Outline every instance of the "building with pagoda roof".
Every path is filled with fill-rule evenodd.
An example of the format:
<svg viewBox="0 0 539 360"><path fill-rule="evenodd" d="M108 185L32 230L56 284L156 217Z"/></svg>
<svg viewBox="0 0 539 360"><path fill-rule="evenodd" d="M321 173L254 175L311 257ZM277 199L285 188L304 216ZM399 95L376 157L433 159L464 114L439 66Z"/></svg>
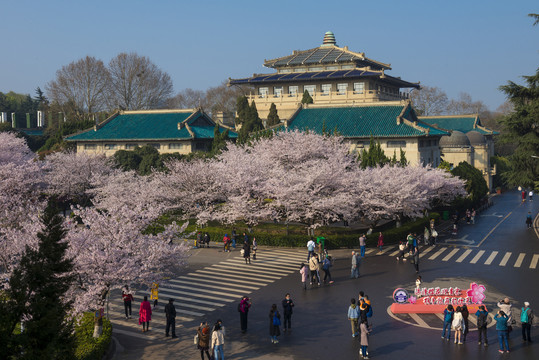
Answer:
<svg viewBox="0 0 539 360"><path fill-rule="evenodd" d="M391 65L367 58L364 53L351 51L347 46L339 47L332 32L326 32L321 46L307 50L295 51L287 56L263 61L265 66L276 71L272 73L262 74L254 74L250 77L238 79L229 79L229 85L251 86L252 90L248 97L249 102L255 101L261 119L266 119L272 102L276 104L280 119L289 119L301 104L304 91L308 91L315 105L350 105L384 101L391 101L407 99L409 89L419 89L419 84L406 81L386 74L391 69Z"/></svg>
<svg viewBox="0 0 539 360"><path fill-rule="evenodd" d="M111 156L118 150L132 150L137 146L141 147L147 145L154 147L161 153L174 153L187 154L197 151L209 151L213 140L216 123L204 112L200 109L185 109L181 110L153 110L119 111L104 121L94 127L66 137L66 141L76 144L77 152L81 152ZM218 128L221 134L229 129L229 138L234 141L237 137L237 133L220 124Z"/></svg>

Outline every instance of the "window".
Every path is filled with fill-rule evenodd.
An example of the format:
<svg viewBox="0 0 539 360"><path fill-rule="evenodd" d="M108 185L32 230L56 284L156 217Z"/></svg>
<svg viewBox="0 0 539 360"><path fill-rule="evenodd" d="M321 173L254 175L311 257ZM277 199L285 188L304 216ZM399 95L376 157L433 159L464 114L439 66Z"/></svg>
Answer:
<svg viewBox="0 0 539 360"><path fill-rule="evenodd" d="M316 86L314 85L305 85L304 88L304 90L308 91L311 96L313 96L315 93Z"/></svg>
<svg viewBox="0 0 539 360"><path fill-rule="evenodd" d="M155 148L156 149L160 149L161 145L158 143L150 143L152 144L147 144Z"/></svg>
<svg viewBox="0 0 539 360"><path fill-rule="evenodd" d="M354 94L363 94L365 89L365 83L363 82L353 83L353 90Z"/></svg>
<svg viewBox="0 0 539 360"><path fill-rule="evenodd" d="M268 88L266 87L261 87L260 89L259 87L258 94L259 92L259 97L263 98L267 97L268 92Z"/></svg>
<svg viewBox="0 0 539 360"><path fill-rule="evenodd" d="M281 97L282 95L283 87L281 86L277 87L274 87L274 97Z"/></svg>
<svg viewBox="0 0 539 360"><path fill-rule="evenodd" d="M308 70L305 68L295 68L294 71L296 73L300 72L304 72Z"/></svg>
<svg viewBox="0 0 539 360"><path fill-rule="evenodd" d="M337 94L340 95L345 95L347 91L348 85L347 83L340 83L342 84L337 84Z"/></svg>
<svg viewBox="0 0 539 360"><path fill-rule="evenodd" d="M352 65L342 65L341 68L344 69L352 69L355 67Z"/></svg>
<svg viewBox="0 0 539 360"><path fill-rule="evenodd" d="M326 69L329 70L337 70L340 68L337 66L327 66Z"/></svg>
<svg viewBox="0 0 539 360"><path fill-rule="evenodd" d="M135 149L138 145L139 144L126 144L125 147L126 150L131 150Z"/></svg>
<svg viewBox="0 0 539 360"><path fill-rule="evenodd" d="M169 149L182 149L184 145L181 143L169 143L168 148Z"/></svg>
<svg viewBox="0 0 539 360"><path fill-rule="evenodd" d="M95 144L84 144L84 149L87 150L93 150L97 148L97 145Z"/></svg>
<svg viewBox="0 0 539 360"><path fill-rule="evenodd" d="M282 69L277 72L281 73L291 73L292 71L292 69Z"/></svg>
<svg viewBox="0 0 539 360"><path fill-rule="evenodd" d="M105 150L113 150L117 149L118 145L117 147L117 144L105 144L104 146Z"/></svg>
<svg viewBox="0 0 539 360"><path fill-rule="evenodd" d="M293 96L297 96L298 90L299 92L299 87L297 86L289 86L289 95Z"/></svg>
<svg viewBox="0 0 539 360"><path fill-rule="evenodd" d="M323 67L311 67L310 66L309 71L322 71L323 69Z"/></svg>
<svg viewBox="0 0 539 360"><path fill-rule="evenodd" d="M406 141L387 141L387 147L390 148L405 148L406 146Z"/></svg>
<svg viewBox="0 0 539 360"><path fill-rule="evenodd" d="M321 95L326 96L330 94L331 90L331 84L322 84L321 87Z"/></svg>

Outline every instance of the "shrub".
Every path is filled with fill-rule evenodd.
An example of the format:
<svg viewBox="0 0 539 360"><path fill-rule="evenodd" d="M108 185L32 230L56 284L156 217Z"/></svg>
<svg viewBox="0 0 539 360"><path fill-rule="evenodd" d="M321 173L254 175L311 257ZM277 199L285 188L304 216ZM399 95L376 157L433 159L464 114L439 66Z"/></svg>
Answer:
<svg viewBox="0 0 539 360"><path fill-rule="evenodd" d="M93 338L94 326L94 313L84 313L79 323L75 328L76 347L75 351L76 359L83 360L100 360L108 349L111 343L112 331L112 327L110 321L103 317L103 334L97 339Z"/></svg>

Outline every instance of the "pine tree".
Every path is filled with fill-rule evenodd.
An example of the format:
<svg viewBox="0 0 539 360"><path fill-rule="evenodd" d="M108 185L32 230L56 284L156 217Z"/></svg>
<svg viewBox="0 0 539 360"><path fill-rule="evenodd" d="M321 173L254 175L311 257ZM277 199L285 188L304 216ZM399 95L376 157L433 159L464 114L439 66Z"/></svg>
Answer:
<svg viewBox="0 0 539 360"><path fill-rule="evenodd" d="M408 165L408 162L405 155L405 151L401 148L400 149L400 158L399 162L400 166L405 167Z"/></svg>
<svg viewBox="0 0 539 360"><path fill-rule="evenodd" d="M58 214L58 210L51 199L41 219L44 229L38 234L39 242L37 251L27 247L18 267L14 271L10 279L10 289L6 291L6 298L0 303L1 329L0 358L9 358L13 356L24 359L73 359L74 339L72 334L73 324L67 317L72 304L65 301L64 296L74 280L72 273L73 265L72 260L66 258L67 243L63 241L66 231L63 225L63 219ZM24 331L18 335L14 333L15 326L22 320L24 321ZM10 313L6 318L6 313Z"/></svg>
<svg viewBox="0 0 539 360"><path fill-rule="evenodd" d="M267 118L266 127L270 127L276 125L280 123L280 118L279 118L275 103L271 103L268 116Z"/></svg>
<svg viewBox="0 0 539 360"><path fill-rule="evenodd" d="M304 104L312 104L313 102L313 100L311 96L308 91L309 90L305 90L303 94L303 97L301 103Z"/></svg>
<svg viewBox="0 0 539 360"><path fill-rule="evenodd" d="M359 157L360 163L360 167L364 169L368 167L384 166L386 164L390 163L390 160L385 154L381 147L380 141L375 141L374 137L371 135L369 148L367 151L363 150L362 151Z"/></svg>
<svg viewBox="0 0 539 360"><path fill-rule="evenodd" d="M226 130L222 133L221 134L219 126L217 123L214 128L214 137L212 143L211 154L214 155L219 153L224 149L226 148L226 142L229 138L228 134L229 134L228 130Z"/></svg>
<svg viewBox="0 0 539 360"><path fill-rule="evenodd" d="M236 106L236 110L237 116L236 121L238 124L242 124L246 122L250 112L250 109L248 101L246 97L247 96L239 96L237 99Z"/></svg>

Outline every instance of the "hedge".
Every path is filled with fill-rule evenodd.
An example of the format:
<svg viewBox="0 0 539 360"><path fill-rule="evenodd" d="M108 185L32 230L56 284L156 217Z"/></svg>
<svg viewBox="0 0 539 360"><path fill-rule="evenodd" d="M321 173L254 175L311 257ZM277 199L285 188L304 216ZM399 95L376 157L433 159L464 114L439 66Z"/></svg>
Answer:
<svg viewBox="0 0 539 360"><path fill-rule="evenodd" d="M103 334L97 339L93 338L94 326L94 313L90 312L88 313L84 313L79 323L75 328L76 347L75 352L76 359L81 360L101 360L110 346L112 334L112 327L110 321L103 317Z"/></svg>
<svg viewBox="0 0 539 360"><path fill-rule="evenodd" d="M430 219L434 219L438 223L440 216L438 213L431 213L429 218L421 218L404 224L399 228L394 228L383 231L384 239L384 244L388 245L397 243L406 239L406 236L411 232L422 234L425 227L429 226ZM274 234L255 231L249 234L249 239L256 237L258 245L262 245L284 247L305 247L309 236L305 235L292 234L288 235L280 234ZM328 249L343 248L354 248L359 246L358 237L366 231L350 231L346 233L325 235L323 232L316 231L327 239L325 243ZM211 240L218 242L222 240L225 233L230 234L231 227L208 226L200 230L203 234L207 232L210 236ZM367 236L367 246L377 246L378 238L378 231L374 230L372 234ZM238 238L241 242L242 236L239 230L243 227L236 227L238 230Z"/></svg>

